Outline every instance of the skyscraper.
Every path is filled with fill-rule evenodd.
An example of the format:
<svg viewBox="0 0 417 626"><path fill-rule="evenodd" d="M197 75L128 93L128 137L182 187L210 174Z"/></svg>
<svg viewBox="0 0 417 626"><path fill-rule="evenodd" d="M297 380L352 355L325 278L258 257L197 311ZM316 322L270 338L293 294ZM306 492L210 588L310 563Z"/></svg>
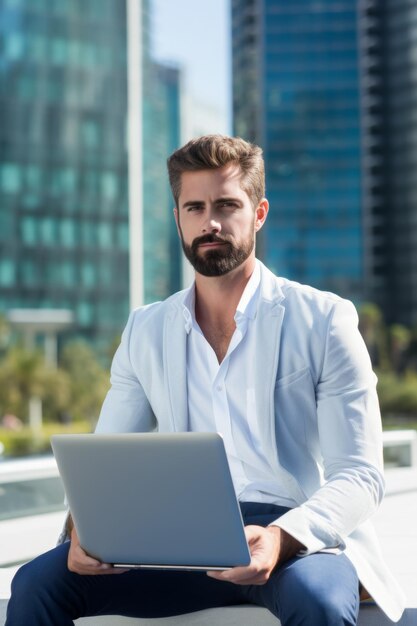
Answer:
<svg viewBox="0 0 417 626"><path fill-rule="evenodd" d="M233 51L233 100L235 133L258 143L263 147L266 165L267 194L271 204L267 227L261 241L261 253L269 266L278 273L323 288L336 290L355 298L363 292L363 242L361 200L361 131L357 20L356 5L350 0L314 2L310 0L295 0L288 2L273 0L232 0Z"/></svg>
<svg viewBox="0 0 417 626"><path fill-rule="evenodd" d="M415 172L417 157L417 130L415 78L417 74L417 29L415 0L325 0L318 2L311 0L232 0L234 132L263 146L266 162L267 194L271 202L269 224L260 242L261 254L272 269L294 279L338 292L357 301L368 299L380 304L387 322L417 323L417 186Z"/></svg>
<svg viewBox="0 0 417 626"><path fill-rule="evenodd" d="M61 0L52 4L41 0L0 0L0 41L3 52L0 63L0 311L16 308L64 308L74 311L76 323L73 331L92 340L99 346L108 344L122 329L129 311L129 257L132 241L139 246L145 237L155 236L155 246L147 249L148 268L154 259L161 259L161 250L171 250L171 234L154 226L156 211L146 211L143 230L132 232L129 205L127 135L128 83L127 2L116 0ZM144 171L152 161L155 179L166 178L165 161L155 160L155 138L161 138L167 127L157 127L145 117L140 123L155 130L154 142L147 143L141 159ZM149 1L137 1L143 45L147 45ZM172 260L163 252L159 272L171 274ZM158 290L159 297L166 297L172 291L169 279ZM146 51L142 51L143 77L151 61ZM144 274L144 291L154 285L154 277ZM165 113L178 106L165 98ZM142 111L144 116L150 115L152 103ZM162 100L167 95L161 88L157 95Z"/></svg>
<svg viewBox="0 0 417 626"><path fill-rule="evenodd" d="M367 259L367 291L372 299L380 305L387 321L415 325L417 321L417 95L416 87L417 67L417 2L413 0L362 0L359 2L363 88L364 178L364 208L370 243Z"/></svg>

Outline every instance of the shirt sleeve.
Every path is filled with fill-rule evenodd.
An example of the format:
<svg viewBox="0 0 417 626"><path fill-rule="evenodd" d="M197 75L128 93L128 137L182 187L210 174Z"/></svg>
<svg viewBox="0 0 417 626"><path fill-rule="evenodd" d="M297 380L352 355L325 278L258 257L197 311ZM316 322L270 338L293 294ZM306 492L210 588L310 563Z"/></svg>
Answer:
<svg viewBox="0 0 417 626"><path fill-rule="evenodd" d="M122 335L121 342L114 356L111 368L111 386L104 401L96 428L96 433L126 432L147 432L155 429L155 417L143 388L132 365L131 356L132 335L138 332L138 311L132 311Z"/></svg>

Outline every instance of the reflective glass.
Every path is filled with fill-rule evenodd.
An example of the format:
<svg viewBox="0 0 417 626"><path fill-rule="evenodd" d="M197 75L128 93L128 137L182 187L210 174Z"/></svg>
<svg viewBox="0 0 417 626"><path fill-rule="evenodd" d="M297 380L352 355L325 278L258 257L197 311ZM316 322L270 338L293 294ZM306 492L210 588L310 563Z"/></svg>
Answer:
<svg viewBox="0 0 417 626"><path fill-rule="evenodd" d="M6 164L1 165L1 190L6 193L10 193L11 194L16 193L20 190L22 182L22 176L21 167L16 164Z"/></svg>
<svg viewBox="0 0 417 626"><path fill-rule="evenodd" d="M21 234L22 240L25 244L32 245L36 244L38 240L38 224L36 219L32 217L24 217L21 222Z"/></svg>
<svg viewBox="0 0 417 626"><path fill-rule="evenodd" d="M13 284L15 280L15 265L12 259L2 258L4 259L0 259L0 284L5 287L5 286L9 286Z"/></svg>

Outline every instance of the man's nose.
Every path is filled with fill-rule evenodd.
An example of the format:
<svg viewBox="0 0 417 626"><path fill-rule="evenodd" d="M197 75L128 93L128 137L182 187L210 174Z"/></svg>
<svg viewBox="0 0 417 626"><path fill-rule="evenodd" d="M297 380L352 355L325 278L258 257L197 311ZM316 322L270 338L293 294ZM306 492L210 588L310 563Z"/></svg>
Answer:
<svg viewBox="0 0 417 626"><path fill-rule="evenodd" d="M202 232L207 233L219 233L221 230L221 225L220 221L213 216L209 216L208 218L203 225L202 230Z"/></svg>

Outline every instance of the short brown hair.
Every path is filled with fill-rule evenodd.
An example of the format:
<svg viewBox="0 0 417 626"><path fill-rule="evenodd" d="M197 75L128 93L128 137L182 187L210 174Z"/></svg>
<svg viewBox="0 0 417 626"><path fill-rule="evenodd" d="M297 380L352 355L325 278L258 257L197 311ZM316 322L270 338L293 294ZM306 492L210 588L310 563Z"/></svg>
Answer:
<svg viewBox="0 0 417 626"><path fill-rule="evenodd" d="M185 172L220 168L230 163L236 163L241 169L241 187L248 195L255 208L265 195L265 181L264 164L261 148L238 137L232 137L215 134L217 135L208 135L193 139L177 150L169 157L167 162L170 185L177 206L181 189L181 175Z"/></svg>

